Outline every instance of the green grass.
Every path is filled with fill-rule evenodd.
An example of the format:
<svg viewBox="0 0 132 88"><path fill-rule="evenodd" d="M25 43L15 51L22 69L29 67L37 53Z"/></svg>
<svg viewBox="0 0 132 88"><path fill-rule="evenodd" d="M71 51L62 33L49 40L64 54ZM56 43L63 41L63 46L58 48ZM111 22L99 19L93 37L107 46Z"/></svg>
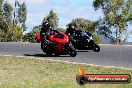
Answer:
<svg viewBox="0 0 132 88"><path fill-rule="evenodd" d="M128 84L87 84L83 86L78 85L76 82L76 74L78 74L78 69L81 65L78 65L61 62L44 60L31 59L22 57L5 57L1 56L0 59L0 88L132 88L132 83ZM105 74L109 73L118 74L124 73L122 74L128 74L132 75L132 70L127 69L113 68L109 68L101 67L86 65L82 65L84 68L86 72L92 74L90 73L97 74L95 73L101 74L101 73Z"/></svg>

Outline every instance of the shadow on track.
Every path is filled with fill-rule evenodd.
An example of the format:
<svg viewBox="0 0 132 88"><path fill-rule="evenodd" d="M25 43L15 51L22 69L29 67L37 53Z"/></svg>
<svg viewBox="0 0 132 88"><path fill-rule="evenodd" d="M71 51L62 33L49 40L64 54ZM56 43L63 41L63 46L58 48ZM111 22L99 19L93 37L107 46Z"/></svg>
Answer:
<svg viewBox="0 0 132 88"><path fill-rule="evenodd" d="M45 54L24 54L24 56L28 56L39 57L71 57L68 55L69 56L63 55L57 55L59 56L55 55L49 56Z"/></svg>
<svg viewBox="0 0 132 88"><path fill-rule="evenodd" d="M75 50L78 52L89 52L89 50Z"/></svg>

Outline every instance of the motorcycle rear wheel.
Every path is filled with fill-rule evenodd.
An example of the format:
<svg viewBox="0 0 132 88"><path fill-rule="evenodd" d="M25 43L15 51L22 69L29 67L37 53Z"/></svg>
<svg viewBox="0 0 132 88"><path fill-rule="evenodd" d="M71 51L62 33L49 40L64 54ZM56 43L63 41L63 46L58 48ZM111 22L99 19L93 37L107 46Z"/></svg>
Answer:
<svg viewBox="0 0 132 88"><path fill-rule="evenodd" d="M74 47L70 45L69 46L69 54L71 57L75 57L77 54L77 53Z"/></svg>

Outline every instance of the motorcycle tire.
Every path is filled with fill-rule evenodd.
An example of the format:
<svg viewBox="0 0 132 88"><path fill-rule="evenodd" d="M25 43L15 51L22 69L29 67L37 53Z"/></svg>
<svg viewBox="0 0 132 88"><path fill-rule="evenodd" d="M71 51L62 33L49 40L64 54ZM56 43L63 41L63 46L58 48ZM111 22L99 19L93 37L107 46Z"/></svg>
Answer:
<svg viewBox="0 0 132 88"><path fill-rule="evenodd" d="M74 47L70 45L69 46L68 48L69 54L71 57L75 57L77 54L77 53Z"/></svg>
<svg viewBox="0 0 132 88"><path fill-rule="evenodd" d="M52 56L53 53L50 51L45 51L45 52L48 56Z"/></svg>
<svg viewBox="0 0 132 88"><path fill-rule="evenodd" d="M94 44L93 47L93 51L95 52L99 52L100 50L100 46L96 44Z"/></svg>
<svg viewBox="0 0 132 88"><path fill-rule="evenodd" d="M53 53L50 47L47 46L46 49L43 50L43 52L45 52L48 56L52 56Z"/></svg>

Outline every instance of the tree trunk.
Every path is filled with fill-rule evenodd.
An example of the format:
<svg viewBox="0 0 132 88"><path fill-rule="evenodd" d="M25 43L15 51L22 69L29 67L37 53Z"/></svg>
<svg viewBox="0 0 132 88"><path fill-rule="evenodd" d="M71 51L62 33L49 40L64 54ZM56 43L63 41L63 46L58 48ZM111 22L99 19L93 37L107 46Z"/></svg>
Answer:
<svg viewBox="0 0 132 88"><path fill-rule="evenodd" d="M122 45L120 44L122 44L121 33L120 31L119 35L118 44Z"/></svg>

